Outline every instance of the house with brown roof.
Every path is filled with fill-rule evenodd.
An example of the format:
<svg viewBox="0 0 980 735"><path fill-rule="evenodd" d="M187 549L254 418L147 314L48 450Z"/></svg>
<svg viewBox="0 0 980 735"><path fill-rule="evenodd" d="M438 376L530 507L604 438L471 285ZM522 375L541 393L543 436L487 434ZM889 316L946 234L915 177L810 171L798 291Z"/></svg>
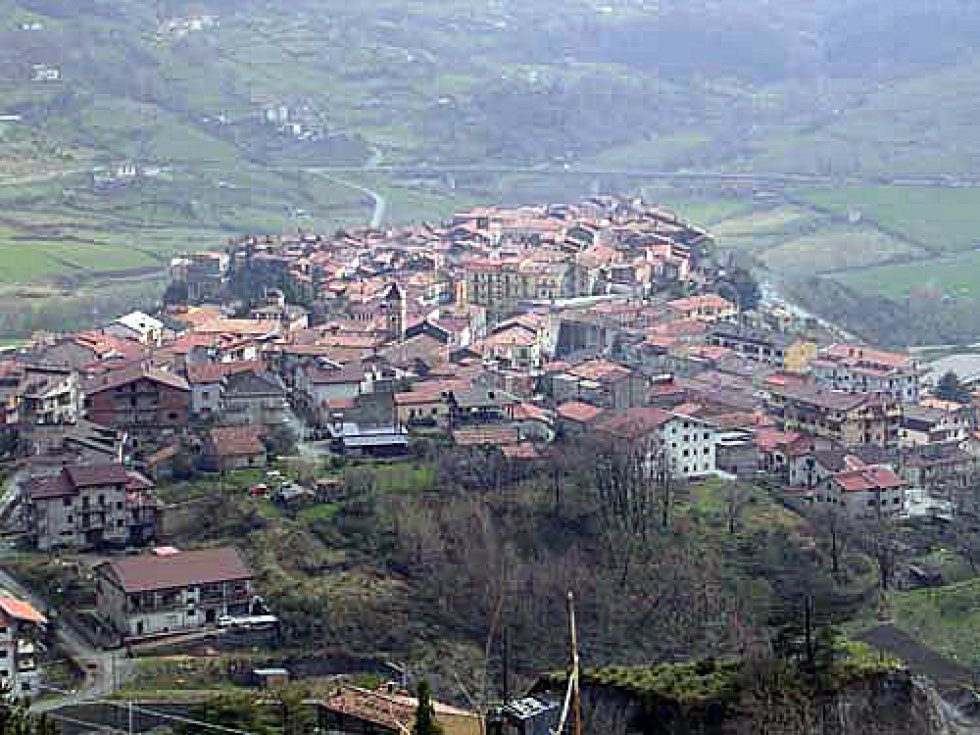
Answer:
<svg viewBox="0 0 980 735"><path fill-rule="evenodd" d="M216 427L209 431L203 448L201 459L202 468L209 471L220 472L242 469L264 468L267 463L267 452L263 442L261 427L253 426Z"/></svg>
<svg viewBox="0 0 980 735"><path fill-rule="evenodd" d="M136 443L168 433L175 433L184 430L188 424L191 407L191 389L186 380L181 376L151 367L138 366L131 369L111 372L92 379L83 385L86 418L98 424L128 431Z"/></svg>
<svg viewBox="0 0 980 735"><path fill-rule="evenodd" d="M251 606L253 573L235 548L223 547L182 552L168 547L146 555L113 559L95 567L97 604L98 614L126 639L183 632L217 625L224 616L248 616Z"/></svg>
<svg viewBox="0 0 980 735"><path fill-rule="evenodd" d="M65 466L57 475L32 477L23 488L27 522L32 542L37 549L44 551L56 548L103 548L146 544L155 537L157 506L152 483L145 477L118 464Z"/></svg>

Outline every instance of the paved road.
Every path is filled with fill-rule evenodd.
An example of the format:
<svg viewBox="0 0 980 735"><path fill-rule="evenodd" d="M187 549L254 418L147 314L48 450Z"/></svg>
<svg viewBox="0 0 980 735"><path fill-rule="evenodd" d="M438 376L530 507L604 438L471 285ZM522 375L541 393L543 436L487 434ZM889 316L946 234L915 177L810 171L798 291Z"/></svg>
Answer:
<svg viewBox="0 0 980 735"><path fill-rule="evenodd" d="M55 614L55 608L45 600L34 594L21 584L2 564L2 555L5 549L0 548L0 586L13 595L29 602L37 609L56 621L55 636L60 646L70 658L77 662L85 673L84 684L79 690L61 697L41 701L34 704L32 710L38 712L48 712L70 704L77 704L90 698L108 696L115 690L117 682L125 681L130 669L130 660L120 651L103 651L91 645L83 636ZM17 500L20 484L26 477L26 472L20 471L11 478L11 483L0 501L0 518L3 518Z"/></svg>
<svg viewBox="0 0 980 735"><path fill-rule="evenodd" d="M369 223L370 227L374 229L380 229L384 221L387 205L387 198L379 192L356 182L338 176L323 169L316 168L314 169L306 169L306 171L345 187L353 189L371 197L374 203L373 211ZM360 169L351 169L352 172L363 170L373 170L369 164Z"/></svg>
<svg viewBox="0 0 980 735"><path fill-rule="evenodd" d="M35 703L31 709L36 712L46 712L55 710L67 705L76 704L92 698L106 697L114 691L117 683L125 680L130 669L130 661L122 651L103 651L94 647L78 632L59 618L55 630L56 639L69 657L76 661L85 672L84 686L75 692L64 696ZM31 603L34 607L51 617L53 607L44 600L30 592L4 568L0 565L0 585L12 594Z"/></svg>

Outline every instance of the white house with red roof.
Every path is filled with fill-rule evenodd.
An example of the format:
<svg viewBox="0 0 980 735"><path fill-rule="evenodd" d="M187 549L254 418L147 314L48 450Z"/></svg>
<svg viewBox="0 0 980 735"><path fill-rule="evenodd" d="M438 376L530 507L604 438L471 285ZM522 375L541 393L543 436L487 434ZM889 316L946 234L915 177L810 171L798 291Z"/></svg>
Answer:
<svg viewBox="0 0 980 735"><path fill-rule="evenodd" d="M7 596L0 596L0 688L12 699L35 699L39 693L40 678L41 672L38 666L36 654L37 640L43 628L49 621L29 603Z"/></svg>
<svg viewBox="0 0 980 735"><path fill-rule="evenodd" d="M908 482L890 467L885 465L869 465L854 456L845 459L846 468L822 481L812 493L815 507L835 506L852 518L858 520L876 520L883 517L892 518L903 516L906 512L907 496L909 487Z"/></svg>

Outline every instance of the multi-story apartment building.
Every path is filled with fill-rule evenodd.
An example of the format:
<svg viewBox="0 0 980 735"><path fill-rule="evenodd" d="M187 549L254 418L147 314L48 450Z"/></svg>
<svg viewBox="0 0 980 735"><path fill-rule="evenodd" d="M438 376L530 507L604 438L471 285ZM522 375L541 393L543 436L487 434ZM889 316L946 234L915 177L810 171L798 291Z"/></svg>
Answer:
<svg viewBox="0 0 980 735"><path fill-rule="evenodd" d="M37 640L48 620L29 603L7 596L0 596L0 687L11 699L35 699L39 693L41 673L36 658Z"/></svg>
<svg viewBox="0 0 980 735"><path fill-rule="evenodd" d="M932 399L924 399L920 404L904 406L901 433L901 446L908 447L950 442L958 443L970 438L976 428L976 407Z"/></svg>
<svg viewBox="0 0 980 735"><path fill-rule="evenodd" d="M898 445L902 414L901 406L896 399L883 394L851 393L823 388L813 384L789 380L769 379L766 410L775 418L781 430L804 432L816 438L850 447L869 445L890 448Z"/></svg>
<svg viewBox="0 0 980 735"><path fill-rule="evenodd" d="M669 469L671 476L678 478L693 478L717 474L716 451L720 435L716 427L704 420L655 408L633 408L600 421L595 428L597 432L621 444L623 448L639 449L648 453L650 461Z"/></svg>
<svg viewBox="0 0 980 735"><path fill-rule="evenodd" d="M803 372L809 364L817 355L816 343L767 330L753 329L730 323L718 323L708 333L709 344L730 349L740 356L748 360L796 373Z"/></svg>
<svg viewBox="0 0 980 735"><path fill-rule="evenodd" d="M920 370L915 361L907 354L892 353L861 346L845 344L836 344L824 350L818 358L810 361L809 370L815 381L822 387L854 393L886 393L900 403L911 404L918 402Z"/></svg>
<svg viewBox="0 0 980 735"><path fill-rule="evenodd" d="M154 554L116 559L102 563L95 568L98 613L126 639L185 631L217 625L223 616L245 616L249 614L252 601L252 573L235 548L224 547L181 552L171 548L159 549Z"/></svg>
<svg viewBox="0 0 980 735"><path fill-rule="evenodd" d="M187 427L191 406L191 389L186 380L180 376L154 368L140 367L132 370L120 370L95 378L84 386L86 418L96 423L128 431L135 441L156 436L162 433L179 431Z"/></svg>
<svg viewBox="0 0 980 735"><path fill-rule="evenodd" d="M76 422L80 411L81 395L77 373L69 369L43 366L25 366L23 378L19 387L18 417L21 423L42 425L63 424L71 424Z"/></svg>
<svg viewBox="0 0 980 735"><path fill-rule="evenodd" d="M9 361L0 366L0 424L44 425L73 424L79 418L81 396L77 374L72 369L42 365L27 365Z"/></svg>
<svg viewBox="0 0 980 735"><path fill-rule="evenodd" d="M81 548L121 547L148 543L154 537L156 525L156 503L151 482L144 477L117 464L66 466L58 475L33 478L26 484L24 500L28 525L35 547L43 551L61 547Z"/></svg>
<svg viewBox="0 0 980 735"><path fill-rule="evenodd" d="M881 465L859 465L832 475L821 482L812 493L817 506L835 505L851 518L857 520L873 520L898 517L906 513L907 482L889 467Z"/></svg>
<svg viewBox="0 0 980 735"><path fill-rule="evenodd" d="M465 264L465 301L467 305L484 307L487 311L489 323L494 324L519 311L520 304L531 301L549 301L568 297L574 295L571 283L572 270L567 256L557 254L557 259L540 260L527 258L489 259L475 259Z"/></svg>

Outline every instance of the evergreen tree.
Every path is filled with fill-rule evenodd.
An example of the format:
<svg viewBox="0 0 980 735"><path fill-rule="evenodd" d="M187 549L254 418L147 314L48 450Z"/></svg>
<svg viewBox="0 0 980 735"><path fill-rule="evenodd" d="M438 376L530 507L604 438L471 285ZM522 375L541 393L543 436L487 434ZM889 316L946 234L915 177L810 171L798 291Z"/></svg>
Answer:
<svg viewBox="0 0 980 735"><path fill-rule="evenodd" d="M418 702L414 724L412 730L412 735L442 735L443 731L441 727L435 720L435 711L431 699L431 689L429 684L425 679L419 683L417 692Z"/></svg>
<svg viewBox="0 0 980 735"><path fill-rule="evenodd" d="M971 404L972 397L970 392L960 381L956 373L948 370L939 380L936 387L936 396L942 400L951 401L964 404Z"/></svg>

